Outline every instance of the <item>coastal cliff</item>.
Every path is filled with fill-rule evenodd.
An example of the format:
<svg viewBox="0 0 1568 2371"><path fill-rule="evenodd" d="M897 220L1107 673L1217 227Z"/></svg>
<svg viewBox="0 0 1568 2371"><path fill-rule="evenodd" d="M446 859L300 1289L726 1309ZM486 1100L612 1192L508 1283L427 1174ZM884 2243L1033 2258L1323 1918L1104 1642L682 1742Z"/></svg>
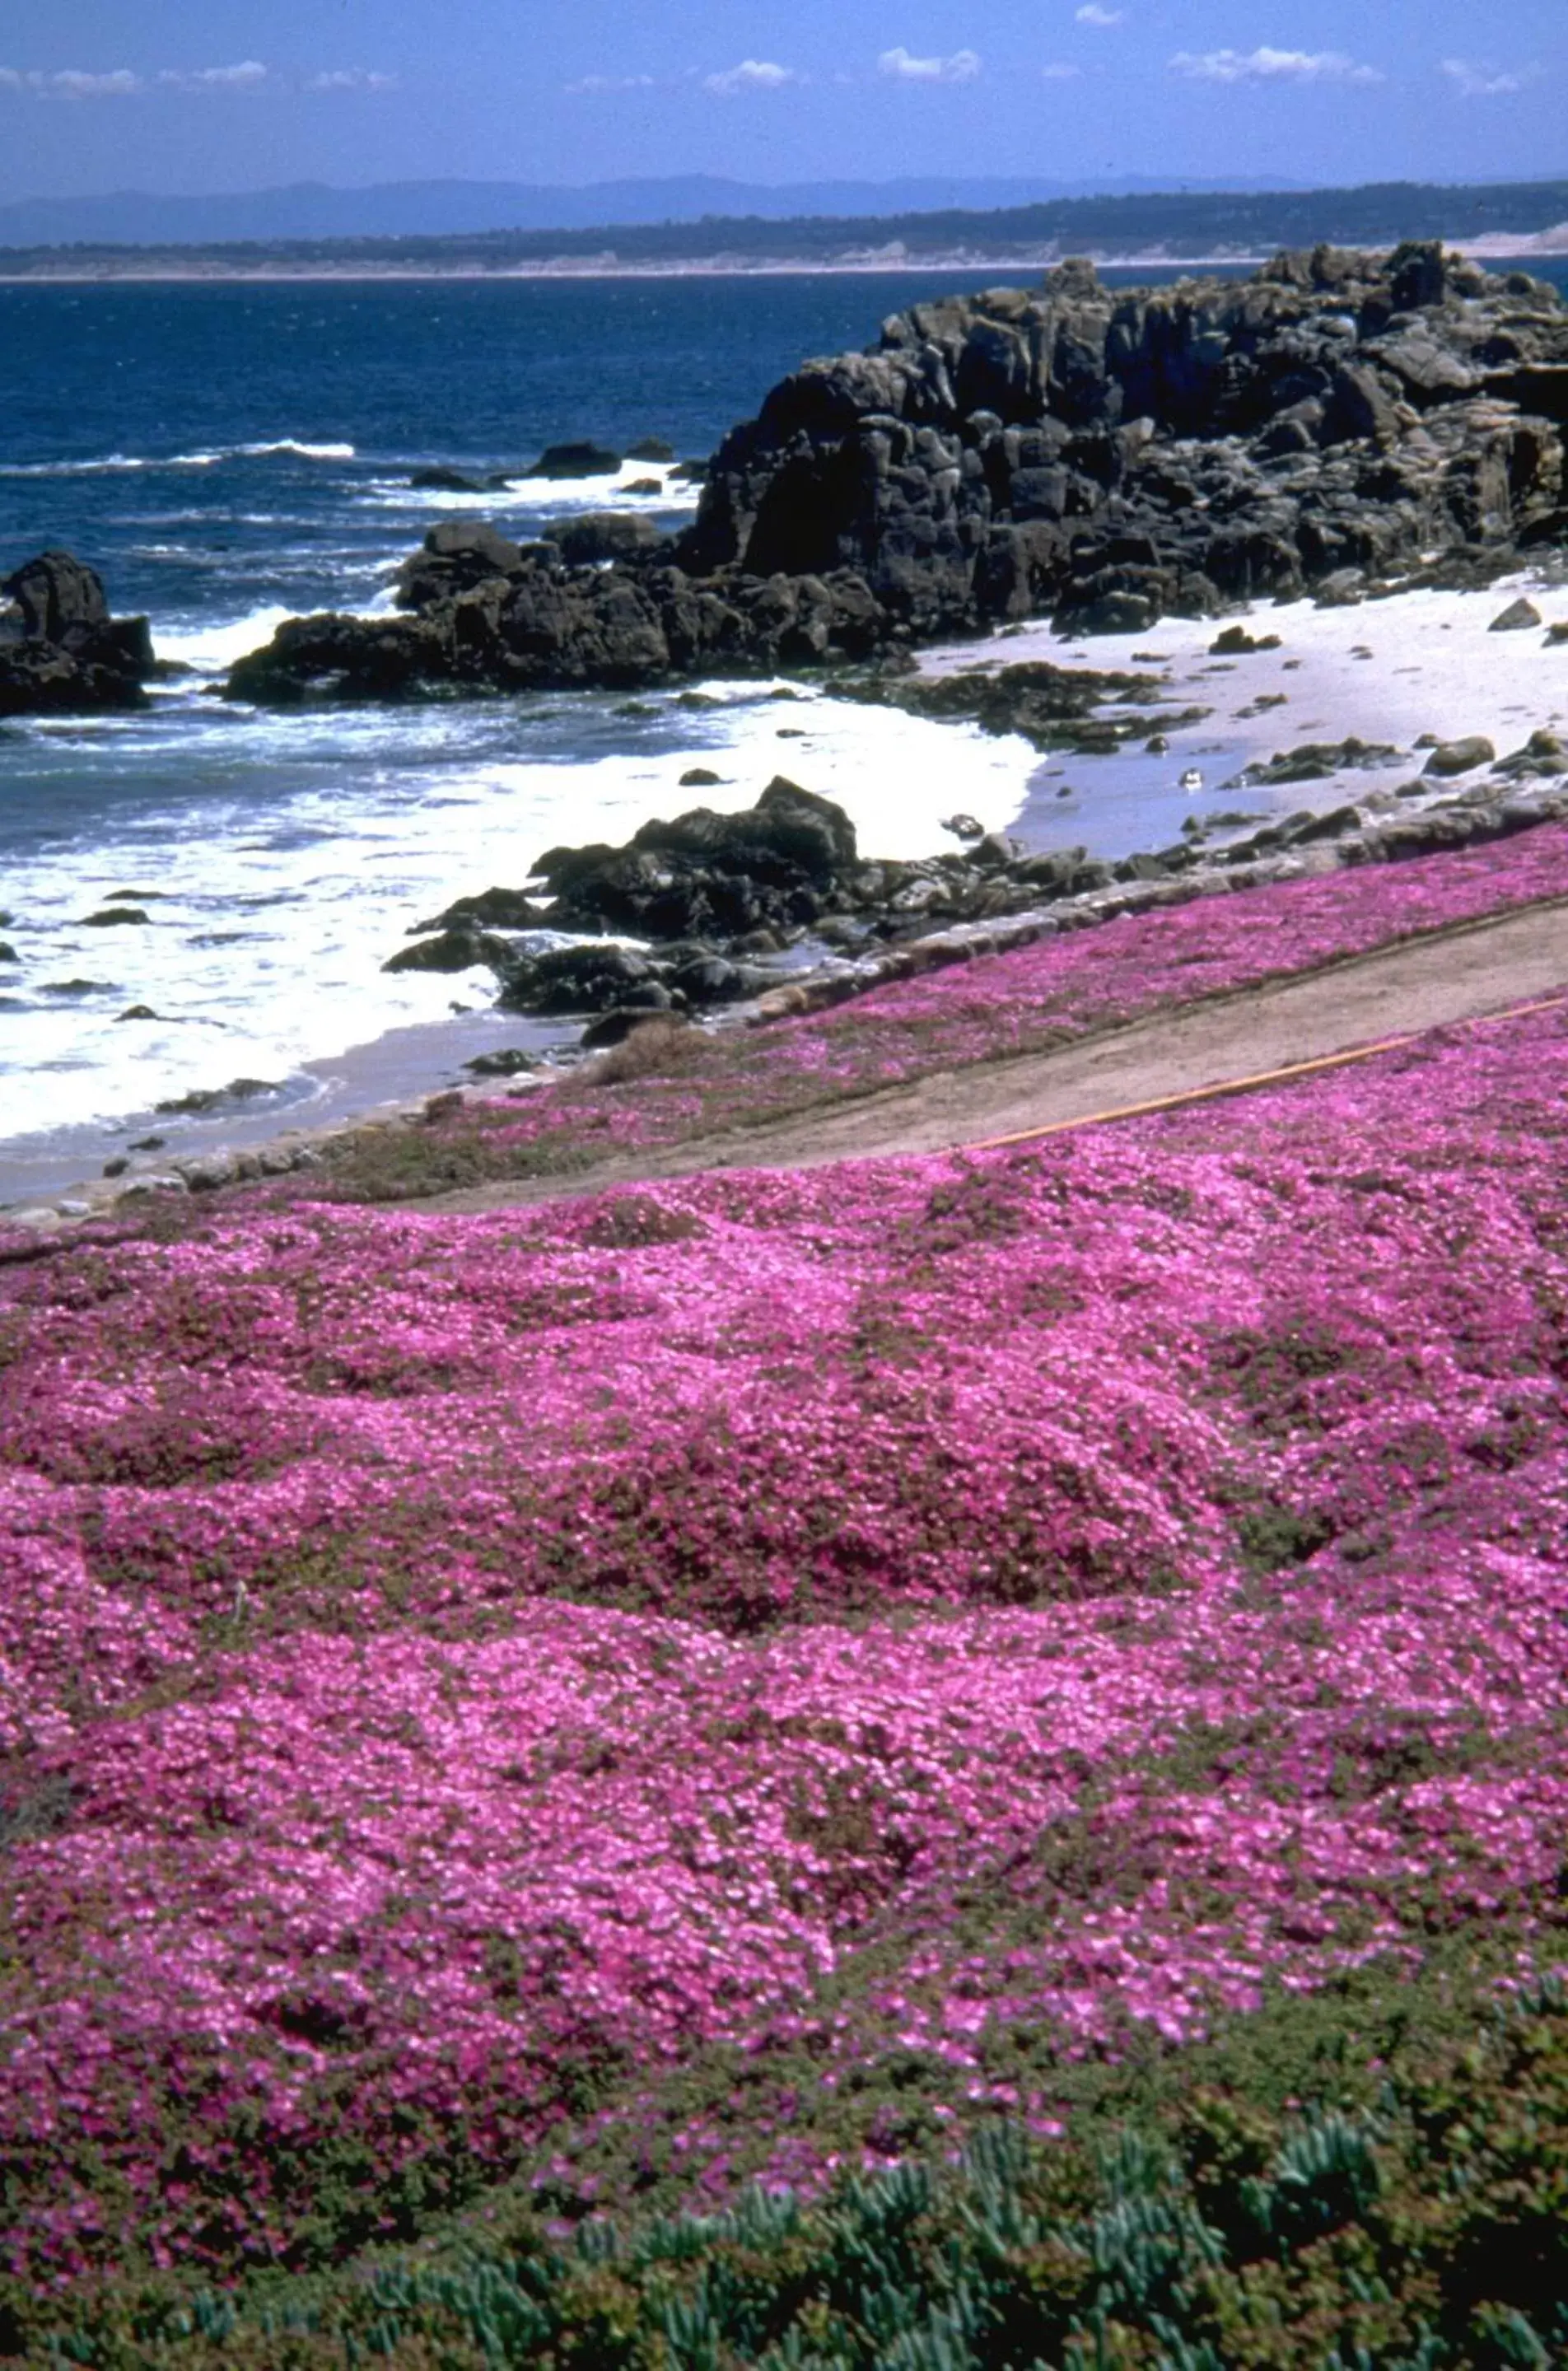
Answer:
<svg viewBox="0 0 1568 2371"><path fill-rule="evenodd" d="M1066 631L1140 630L1166 614L1207 615L1255 596L1348 595L1378 582L1485 581L1516 555L1568 537L1562 430L1568 422L1568 310L1555 290L1522 272L1493 276L1432 244L1377 256L1325 249L1280 256L1252 278L1112 293L1087 263L1064 263L1035 288L940 299L891 318L870 351L803 364L720 445L692 527L599 563L572 564L559 542L516 545L490 528L443 525L403 571L398 619L326 615L289 621L231 672L230 695L264 705L644 684L701 674L865 660L929 638L1046 614Z"/></svg>

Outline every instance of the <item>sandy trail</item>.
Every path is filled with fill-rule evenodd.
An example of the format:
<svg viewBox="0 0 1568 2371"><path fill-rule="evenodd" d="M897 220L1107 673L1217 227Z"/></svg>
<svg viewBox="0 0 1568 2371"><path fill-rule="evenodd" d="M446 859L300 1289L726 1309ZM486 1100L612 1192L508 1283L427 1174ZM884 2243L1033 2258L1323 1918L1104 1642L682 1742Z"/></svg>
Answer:
<svg viewBox="0 0 1568 2371"><path fill-rule="evenodd" d="M500 1184L437 1197L413 1207L444 1211L482 1211L594 1192L615 1184L721 1169L804 1167L843 1160L946 1151L1027 1130L1082 1122L1125 1106L1210 1088L1410 1033L1485 1017L1568 989L1568 898L1424 935L1416 941L1136 1023L1047 1053L978 1064L774 1125L711 1135L672 1150L606 1163L587 1178Z"/></svg>

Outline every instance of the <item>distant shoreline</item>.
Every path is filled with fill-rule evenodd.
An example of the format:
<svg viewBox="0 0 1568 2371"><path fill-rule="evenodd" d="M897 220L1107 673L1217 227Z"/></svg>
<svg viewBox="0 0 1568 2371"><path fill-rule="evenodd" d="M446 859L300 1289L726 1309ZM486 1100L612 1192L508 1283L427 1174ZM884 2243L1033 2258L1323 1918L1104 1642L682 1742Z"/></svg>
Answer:
<svg viewBox="0 0 1568 2371"><path fill-rule="evenodd" d="M123 268L99 263L10 271L0 265L0 286L158 284L209 285L538 282L903 276L923 273L1043 273L1065 260L1055 249L1022 255L990 257L951 252L898 256L884 253L830 260L782 257L750 260L727 254L664 261L567 257L494 266L471 264L267 263L246 269L232 264L162 260ZM1257 269L1272 259L1273 251L1186 254L1149 251L1091 257L1098 270L1205 271ZM1447 247L1487 265L1568 260L1568 231L1502 242L1491 237L1444 241Z"/></svg>
<svg viewBox="0 0 1568 2371"><path fill-rule="evenodd" d="M584 258L489 267L471 265L378 266L354 263L307 265L271 264L244 271L231 266L163 263L122 270L98 266L0 272L0 285L159 283L245 284L270 283L379 283L600 280L753 279L809 276L888 276L927 272L1043 272L1064 260L1057 253L1037 255L994 258L952 255L824 260L782 258L751 260L725 256L648 263ZM1095 258L1099 269L1254 269L1269 259L1261 253L1188 257L1156 254Z"/></svg>

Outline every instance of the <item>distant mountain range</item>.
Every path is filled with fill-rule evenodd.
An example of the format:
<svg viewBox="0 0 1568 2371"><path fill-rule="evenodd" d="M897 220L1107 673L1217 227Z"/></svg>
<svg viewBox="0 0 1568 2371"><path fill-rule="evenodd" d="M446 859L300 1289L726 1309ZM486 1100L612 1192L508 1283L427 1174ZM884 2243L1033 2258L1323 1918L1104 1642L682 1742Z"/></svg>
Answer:
<svg viewBox="0 0 1568 2371"><path fill-rule="evenodd" d="M310 182L244 193L168 196L130 191L71 199L30 199L0 204L0 248L17 249L75 245L198 246L255 241L375 239L694 223L714 218L779 221L815 217L879 218L948 212L984 213L1068 199L1179 191L1196 193L1299 190L1304 184L1282 180L1159 180L1145 177L1072 182L1038 179L932 178L761 185L701 175L600 182L581 187L449 179L341 188Z"/></svg>

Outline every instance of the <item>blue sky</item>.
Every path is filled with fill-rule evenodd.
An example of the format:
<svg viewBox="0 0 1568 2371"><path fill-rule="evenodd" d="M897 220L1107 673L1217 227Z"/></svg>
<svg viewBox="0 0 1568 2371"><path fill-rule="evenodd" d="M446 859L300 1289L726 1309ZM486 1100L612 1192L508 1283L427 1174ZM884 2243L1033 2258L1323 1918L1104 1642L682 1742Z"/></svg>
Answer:
<svg viewBox="0 0 1568 2371"><path fill-rule="evenodd" d="M852 15L836 0L695 0L665 12L639 0L79 0L69 9L7 9L0 17L0 199L137 188L170 192L244 190L307 178L343 183L445 177L568 182L700 171L765 181L896 175L1259 177L1301 181L1568 175L1568 8L1559 0L887 0Z"/></svg>

